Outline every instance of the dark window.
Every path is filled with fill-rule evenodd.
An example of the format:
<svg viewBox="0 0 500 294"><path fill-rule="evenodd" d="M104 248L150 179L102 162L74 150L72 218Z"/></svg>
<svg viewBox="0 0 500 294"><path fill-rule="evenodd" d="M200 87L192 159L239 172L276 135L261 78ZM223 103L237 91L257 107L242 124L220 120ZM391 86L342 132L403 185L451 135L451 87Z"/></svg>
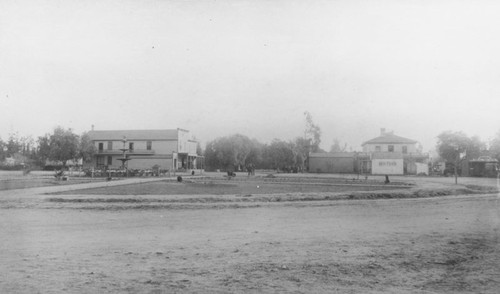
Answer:
<svg viewBox="0 0 500 294"><path fill-rule="evenodd" d="M389 145L388 148L389 153L390 152L394 152L394 145Z"/></svg>
<svg viewBox="0 0 500 294"><path fill-rule="evenodd" d="M97 159L97 165L98 167L102 167L104 164L104 157L102 156L98 156Z"/></svg>
<svg viewBox="0 0 500 294"><path fill-rule="evenodd" d="M103 143L99 143L98 146L98 148L101 152L103 150L103 146L104 144Z"/></svg>
<svg viewBox="0 0 500 294"><path fill-rule="evenodd" d="M381 151L381 147L380 146L376 146L375 149L376 152L380 152Z"/></svg>
<svg viewBox="0 0 500 294"><path fill-rule="evenodd" d="M408 152L407 147L408 146L403 146L402 148L402 152L406 154Z"/></svg>
<svg viewBox="0 0 500 294"><path fill-rule="evenodd" d="M130 151L134 150L134 143L132 142L130 143L129 144L129 150L132 150Z"/></svg>
<svg viewBox="0 0 500 294"><path fill-rule="evenodd" d="M109 156L107 158L107 165L112 165L112 158L113 157Z"/></svg>
<svg viewBox="0 0 500 294"><path fill-rule="evenodd" d="M112 141L108 141L107 144L107 148L108 150L112 150L113 148L113 142Z"/></svg>
<svg viewBox="0 0 500 294"><path fill-rule="evenodd" d="M152 150L152 141L147 141L147 150Z"/></svg>

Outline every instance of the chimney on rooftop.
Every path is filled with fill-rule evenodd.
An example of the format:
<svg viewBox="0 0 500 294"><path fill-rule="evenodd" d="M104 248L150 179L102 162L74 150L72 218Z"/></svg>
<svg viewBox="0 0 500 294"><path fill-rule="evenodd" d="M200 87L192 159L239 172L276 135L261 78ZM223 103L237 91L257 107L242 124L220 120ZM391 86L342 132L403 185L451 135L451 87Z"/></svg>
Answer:
<svg viewBox="0 0 500 294"><path fill-rule="evenodd" d="M386 129L385 128L381 128L380 130L381 136L385 135L386 131Z"/></svg>
<svg viewBox="0 0 500 294"><path fill-rule="evenodd" d="M94 125L92 123L91 127L91 130L94 131Z"/></svg>

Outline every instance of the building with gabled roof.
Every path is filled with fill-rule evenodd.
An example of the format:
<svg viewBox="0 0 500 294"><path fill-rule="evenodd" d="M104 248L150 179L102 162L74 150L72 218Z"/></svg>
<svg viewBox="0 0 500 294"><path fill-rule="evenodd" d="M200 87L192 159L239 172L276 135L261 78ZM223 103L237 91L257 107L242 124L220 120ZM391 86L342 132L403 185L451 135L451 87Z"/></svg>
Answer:
<svg viewBox="0 0 500 294"><path fill-rule="evenodd" d="M417 151L416 145L418 142L414 140L402 137L396 135L392 132L386 132L385 128L382 128L379 136L364 142L362 145L363 149L363 152L391 152L412 153L416 153Z"/></svg>
<svg viewBox="0 0 500 294"><path fill-rule="evenodd" d="M92 167L103 169L121 169L124 165L129 169L151 169L154 167L167 170L190 170L198 168L197 141L193 139L189 131L180 128L174 129L138 130L96 130L92 129L88 134L97 151L91 164Z"/></svg>
<svg viewBox="0 0 500 294"><path fill-rule="evenodd" d="M363 151L370 154L370 169L372 174L391 174L395 175L410 174L428 174L428 166L427 162L430 155L421 152L420 148L417 147L418 141L395 135L394 132L386 132L385 128L382 128L379 136L367 141L362 144Z"/></svg>
<svg viewBox="0 0 500 294"><path fill-rule="evenodd" d="M413 144L417 143L417 141L395 135L394 134L393 132L387 132L377 137L367 141L362 144L362 146L367 144L382 143L405 144Z"/></svg>

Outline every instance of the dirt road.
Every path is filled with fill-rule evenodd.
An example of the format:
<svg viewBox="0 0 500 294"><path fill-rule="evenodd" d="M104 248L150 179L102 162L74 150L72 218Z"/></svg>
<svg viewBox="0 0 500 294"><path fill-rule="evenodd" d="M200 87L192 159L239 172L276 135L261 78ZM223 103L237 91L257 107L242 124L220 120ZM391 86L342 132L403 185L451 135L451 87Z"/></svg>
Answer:
<svg viewBox="0 0 500 294"><path fill-rule="evenodd" d="M500 211L498 194L419 199L333 201L269 204L256 208L222 209L148 209L144 210L38 209L14 208L0 209L0 261L0 292L7 293L277 293L496 293L500 287Z"/></svg>

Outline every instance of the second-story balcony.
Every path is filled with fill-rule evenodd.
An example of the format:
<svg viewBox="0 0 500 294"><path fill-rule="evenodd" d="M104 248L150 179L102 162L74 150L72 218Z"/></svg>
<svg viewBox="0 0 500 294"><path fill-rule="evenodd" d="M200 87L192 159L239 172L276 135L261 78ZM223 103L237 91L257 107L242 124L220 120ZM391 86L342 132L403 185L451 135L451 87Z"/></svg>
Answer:
<svg viewBox="0 0 500 294"><path fill-rule="evenodd" d="M404 158L411 159L428 159L429 157L429 153L403 153Z"/></svg>
<svg viewBox="0 0 500 294"><path fill-rule="evenodd" d="M151 155L155 154L155 150L140 149L136 149L130 150L130 149L126 151L126 154L131 155ZM118 149L107 149L105 150L98 150L97 152L98 154L107 155L121 155L123 154L122 150Z"/></svg>

